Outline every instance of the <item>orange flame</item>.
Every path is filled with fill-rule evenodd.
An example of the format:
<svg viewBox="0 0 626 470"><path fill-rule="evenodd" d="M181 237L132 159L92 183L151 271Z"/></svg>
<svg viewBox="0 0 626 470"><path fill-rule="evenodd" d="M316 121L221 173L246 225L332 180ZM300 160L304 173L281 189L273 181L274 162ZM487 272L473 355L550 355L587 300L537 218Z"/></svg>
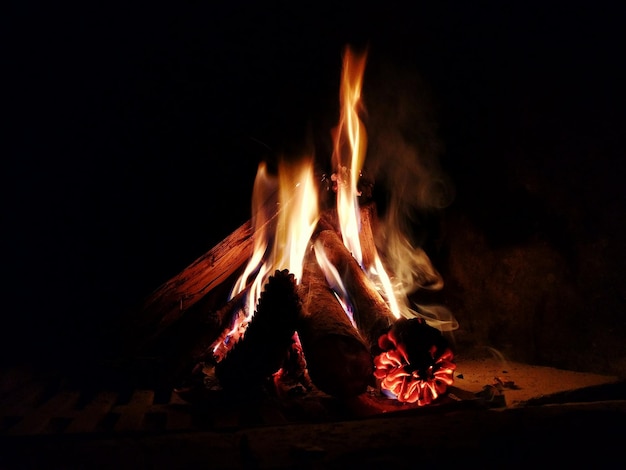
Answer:
<svg viewBox="0 0 626 470"><path fill-rule="evenodd" d="M307 159L304 163L290 164L284 161L280 161L277 178L269 174L265 162L259 165L253 189L253 213L254 241L253 254L241 275L235 283L231 291L230 299L249 287L246 303L243 310L244 318L237 318L234 327L226 336L225 344L229 342L231 338L237 339L241 332L254 315L256 304L270 275L277 270L289 269L299 283L302 275L303 261L310 239L319 217L317 194L313 173L313 163ZM219 348L226 345L220 341L213 347L214 353Z"/></svg>
<svg viewBox="0 0 626 470"><path fill-rule="evenodd" d="M407 296L416 283L422 287L437 289L442 288L442 280L423 250L413 248L401 231L386 234L385 259L389 264L390 259L409 261L402 266L394 266L395 286L391 280L377 251L367 253L366 262L361 244L361 219L359 182L366 154L367 134L360 116L365 110L361 100L361 95L367 52L357 53L348 47L344 52L340 89L340 111L339 122L333 130L333 150L332 161L337 189L336 205L339 228L343 243L378 290L396 318L422 316L431 326L455 328L456 323L445 307L433 306L420 309L419 313L409 309ZM265 162L259 165L253 192L253 211L254 243L253 254L231 292L231 298L248 288L246 304L240 311L234 326L224 341L219 340L214 348L216 359L229 348L228 343L239 339L254 314L256 304L269 277L275 270L289 269L299 283L302 275L304 257L319 218L318 201L312 161L308 160L303 164L279 163L277 178L269 174ZM400 348L386 348L383 353L374 358L375 376L380 382L381 389L391 392L400 401L426 405L437 399L453 381L454 366L452 351L444 351L426 372L412 370ZM335 266L327 259L324 249L314 242L312 249L328 283L353 325L352 308L349 295Z"/></svg>
<svg viewBox="0 0 626 470"><path fill-rule="evenodd" d="M277 203L273 201L276 193L276 181L268 173L266 164L262 162L258 168L253 188L252 209L252 225L254 229L254 243L252 256L243 272L233 286L230 299L245 289L254 273L258 273L251 286L245 310L246 319L249 320L253 314L256 301L261 292L262 286L267 273L263 262L266 257L270 241L273 237L273 228L270 223L274 218Z"/></svg>
<svg viewBox="0 0 626 470"><path fill-rule="evenodd" d="M359 178L364 160L367 138L365 129L359 117L361 89L366 60L366 54L356 55L348 47L345 52L340 89L340 119L335 131L333 162L337 172L337 206L340 228L344 243L361 266L363 261L361 246L358 235L360 230L360 217L358 200L359 192L357 188Z"/></svg>
<svg viewBox="0 0 626 470"><path fill-rule="evenodd" d="M310 160L302 164L292 164L282 163L279 168L279 203L278 224L274 247L271 273L276 269L288 269L299 283L303 269L303 262L308 245L319 218L318 197L316 186L314 180L313 164Z"/></svg>
<svg viewBox="0 0 626 470"><path fill-rule="evenodd" d="M363 255L359 235L361 224L358 196L360 196L358 184L366 153L367 135L358 113L364 109L361 100L362 81L368 52L357 54L349 47L345 49L340 89L340 117L338 125L334 130L333 164L336 169L337 195L337 211L343 243L372 280L379 286L382 294L396 318L400 317L401 311L390 279L377 253L375 254L372 266L363 266Z"/></svg>

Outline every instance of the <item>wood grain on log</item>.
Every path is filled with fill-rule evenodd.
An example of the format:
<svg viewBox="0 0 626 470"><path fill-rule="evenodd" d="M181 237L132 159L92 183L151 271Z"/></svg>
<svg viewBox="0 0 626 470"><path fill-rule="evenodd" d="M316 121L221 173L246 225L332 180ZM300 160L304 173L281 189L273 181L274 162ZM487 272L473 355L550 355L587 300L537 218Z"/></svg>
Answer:
<svg viewBox="0 0 626 470"><path fill-rule="evenodd" d="M359 237L363 256L362 264L365 269L369 269L373 265L375 257L377 256L377 249L375 244L374 233L377 221L377 213L375 203L369 203L360 207L361 225L361 229L359 233Z"/></svg>
<svg viewBox="0 0 626 470"><path fill-rule="evenodd" d="M298 332L306 360L310 378L319 389L330 395L344 398L354 396L364 392L368 385L372 383L373 371L373 360L365 341L350 321L328 284L321 269L318 264L313 253L309 252L305 259L302 281L298 290L302 303L302 314L298 327Z"/></svg>
<svg viewBox="0 0 626 470"><path fill-rule="evenodd" d="M235 230L222 241L195 261L181 272L162 285L148 297L141 310L139 317L140 326L146 328L167 327L178 320L185 312L207 293L222 283L246 262L252 256L253 242L253 232L252 223L248 221Z"/></svg>
<svg viewBox="0 0 626 470"><path fill-rule="evenodd" d="M377 253L377 249L375 244L374 233L376 229L377 219L377 211L375 203L370 202L360 207L361 227L359 234L359 239L363 258L362 263L365 268L371 267ZM333 230L341 237L339 226L339 222L336 208L331 208L323 211L320 215L320 219L312 238L316 237L319 232L326 230Z"/></svg>
<svg viewBox="0 0 626 470"><path fill-rule="evenodd" d="M395 320L394 316L387 304L372 282L343 244L337 233L331 230L325 230L317 234L315 242L320 244L329 260L335 267L341 276L355 311L353 312L356 325L368 342L369 348L374 348L380 335L386 331Z"/></svg>
<svg viewBox="0 0 626 470"><path fill-rule="evenodd" d="M255 309L255 313L247 327L244 336L240 338L223 359L217 363L215 370L216 375L225 390L243 394L259 390L267 379L278 370L287 355L301 310L301 302L297 294L295 276L285 269L281 271L277 270L269 278L264 287Z"/></svg>

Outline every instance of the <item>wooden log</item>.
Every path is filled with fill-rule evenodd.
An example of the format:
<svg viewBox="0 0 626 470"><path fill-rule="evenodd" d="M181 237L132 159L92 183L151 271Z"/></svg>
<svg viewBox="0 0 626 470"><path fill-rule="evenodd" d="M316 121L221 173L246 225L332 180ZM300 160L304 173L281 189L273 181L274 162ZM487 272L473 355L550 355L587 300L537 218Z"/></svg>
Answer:
<svg viewBox="0 0 626 470"><path fill-rule="evenodd" d="M27 434L32 435L43 433L53 418L60 418L73 415L73 409L81 394L76 391L64 391L57 394L39 407L32 411L8 431L8 435L23 435Z"/></svg>
<svg viewBox="0 0 626 470"><path fill-rule="evenodd" d="M253 227L250 220L235 230L223 240L195 261L181 272L156 289L145 301L137 318L137 327L152 331L166 328L181 318L185 312L209 292L221 284L243 265L252 256L253 242Z"/></svg>
<svg viewBox="0 0 626 470"><path fill-rule="evenodd" d="M114 392L105 391L99 393L85 406L77 416L69 425L65 432L67 434L90 433L98 431L98 425L114 406L118 398L118 393Z"/></svg>
<svg viewBox="0 0 626 470"><path fill-rule="evenodd" d="M238 317L244 315L243 310L250 290L251 284L249 284L232 298L216 310L203 299L196 303L192 309L195 313L194 316L198 315L204 319L196 340L191 351L191 362L196 363L202 361L214 362L212 347L215 342L219 339L224 340L228 332L233 326Z"/></svg>
<svg viewBox="0 0 626 470"><path fill-rule="evenodd" d="M130 361L126 366L134 376L141 377L145 386L155 386L163 383L180 384L199 362L214 362L212 346L232 328L239 309L243 307L249 290L249 285L229 301L223 301L220 308L215 308L215 292L211 291L193 305L180 320L166 328L159 329L152 335L136 346L131 351Z"/></svg>
<svg viewBox="0 0 626 470"><path fill-rule="evenodd" d="M143 427L143 422L146 414L150 409L154 400L154 391L150 390L135 390L128 404L124 405L119 405L115 407L115 412L120 413L120 417L116 423L114 429L116 433L122 433L132 431L140 431Z"/></svg>
<svg viewBox="0 0 626 470"><path fill-rule="evenodd" d="M374 233L377 221L377 214L376 205L372 202L360 207L361 225L359 236L362 252L363 259L362 262L364 269L368 269L373 265L375 257L377 256L377 249L375 244Z"/></svg>
<svg viewBox="0 0 626 470"><path fill-rule="evenodd" d="M134 354L138 351L152 350L161 342L168 342L172 335L177 337L191 333L191 337L198 328L205 330L211 324L222 325L224 318L209 318L208 316L221 313L220 306L227 302L227 297L236 279L252 256L254 248L254 233L273 223L276 216L275 198L272 196L267 198L259 213L264 212L269 216L261 219L263 223L256 226L254 218L246 222L178 274L157 288L145 301L134 317L124 325L124 337L126 350ZM203 335L214 336L213 330Z"/></svg>
<svg viewBox="0 0 626 470"><path fill-rule="evenodd" d="M242 395L259 392L269 377L279 369L286 356L297 326L297 321L301 313L301 303L296 290L296 282L294 276L286 269L281 271L277 270L267 281L256 306L255 313L244 334L221 361L217 363L215 370L216 376L225 390Z"/></svg>
<svg viewBox="0 0 626 470"><path fill-rule="evenodd" d="M216 303L216 294L209 298L205 297L220 287L243 268L252 255L254 239L254 224L249 220L175 276L157 288L145 301L129 326L127 336L133 348L137 348L138 344L153 343L189 312L211 314L219 311L220 303ZM361 208L363 224L361 243L364 248L364 259L369 263L374 245L372 231L372 224L376 217L374 203L369 203ZM332 229L337 227L337 217L335 208L324 212L321 218L318 230ZM222 323L221 317L215 322Z"/></svg>
<svg viewBox="0 0 626 470"><path fill-rule="evenodd" d="M396 319L381 295L351 254L347 250L336 232L332 230L324 230L317 234L315 241L324 251L329 261L335 266L343 281L353 307L355 322L359 330L367 341L370 348L376 349L379 336L386 332Z"/></svg>
<svg viewBox="0 0 626 470"><path fill-rule="evenodd" d="M309 252L305 258L302 280L297 290L302 302L302 314L298 323L298 332L306 360L309 376L317 388L330 395L342 398L346 398L358 395L364 392L369 384L373 384L373 360L365 341L350 321L328 284L321 269L317 263L313 252Z"/></svg>
<svg viewBox="0 0 626 470"><path fill-rule="evenodd" d="M360 207L361 227L359 235L363 258L362 263L366 269L372 266L377 250L375 243L374 234L377 222L377 210L374 202L368 202ZM339 237L341 237L337 212L336 208L331 208L322 212L317 226L312 238L314 238L321 232L325 230L332 230L336 232Z"/></svg>

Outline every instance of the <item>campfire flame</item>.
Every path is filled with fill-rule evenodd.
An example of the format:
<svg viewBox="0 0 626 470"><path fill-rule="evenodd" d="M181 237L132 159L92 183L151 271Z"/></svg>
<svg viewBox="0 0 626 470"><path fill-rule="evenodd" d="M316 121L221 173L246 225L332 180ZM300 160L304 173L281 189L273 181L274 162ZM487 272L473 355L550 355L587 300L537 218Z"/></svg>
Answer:
<svg viewBox="0 0 626 470"><path fill-rule="evenodd" d="M316 187L313 174L313 163L308 159L298 165L281 160L277 177L269 175L264 161L259 166L253 192L254 245L253 254L248 264L231 291L231 298L246 288L252 276L254 276L248 298L246 321L250 319L263 287L270 275L276 270L288 269L299 280L302 274L303 259L311 237L319 218ZM278 199L274 201L277 186Z"/></svg>
<svg viewBox="0 0 626 470"><path fill-rule="evenodd" d="M257 273L251 286L247 304L245 309L246 319L250 319L253 313L255 304L262 289L262 282L267 274L267 268L263 262L272 236L269 232L273 231L270 224L275 216L273 209L276 203L272 204L276 191L277 182L268 173L267 166L263 161L258 168L253 188L252 211L252 224L254 228L254 243L252 256L241 275L232 287L230 298L245 290L252 276Z"/></svg>
<svg viewBox="0 0 626 470"><path fill-rule="evenodd" d="M392 266L394 283L376 249L365 258L361 240L361 214L359 186L366 154L367 134L360 116L366 111L360 97L368 51L358 53L347 47L344 52L340 91L340 114L337 126L333 129L332 178L335 184L338 231L344 245L379 293L395 319L414 319L443 331L455 329L456 323L451 313L443 306L420 307L418 312L409 307L408 295L418 287L440 290L444 283L424 251L414 247L399 230L385 234L386 261L403 260L400 264ZM314 177L312 159L295 163L279 162L277 175L270 175L265 163L260 163L254 185L252 206L254 234L253 254L231 291L231 299L248 288L246 304L235 320L232 330L214 346L215 358L223 357L230 344L239 340L252 317L264 287L273 272L287 269L300 283L306 251L311 248L326 280L353 326L357 328L353 315L354 308L341 274L327 257L321 244L311 241L320 216L318 192ZM375 376L382 389L391 393L400 401L426 405L437 399L453 381L453 353L448 349L441 350L427 343L427 369L410 363L404 343L389 332L380 337L379 346L383 352L374 358Z"/></svg>
<svg viewBox="0 0 626 470"><path fill-rule="evenodd" d="M243 314L236 318L232 330L227 334L225 339L214 346L214 354L221 347L227 347L232 339L238 339L253 316L257 302L270 275L276 270L288 269L299 281L302 274L303 261L310 239L319 217L316 186L313 173L313 165L311 159L304 159L303 163L294 164L284 160L280 162L278 176L269 174L266 163L260 162L254 184L252 206L254 234L253 254L243 272L235 283L230 294L230 299L249 288Z"/></svg>
<svg viewBox="0 0 626 470"><path fill-rule="evenodd" d="M353 308L350 300L350 296L337 269L328 258L319 240L313 244L314 251L317 262L324 274L327 282L333 291L337 299L346 313L352 324L357 329L353 314Z"/></svg>
<svg viewBox="0 0 626 470"><path fill-rule="evenodd" d="M338 125L334 130L334 142L333 163L336 170L335 177L337 184L337 209L341 234L344 244L360 265L377 284L382 287L382 293L395 317L399 318L401 314L400 308L390 279L379 256L375 252L372 266L364 266L362 249L359 235L361 227L358 185L366 154L367 137L365 128L358 114L364 110L361 101L362 82L367 56L367 51L358 54L350 48L345 49L340 90L340 116Z"/></svg>

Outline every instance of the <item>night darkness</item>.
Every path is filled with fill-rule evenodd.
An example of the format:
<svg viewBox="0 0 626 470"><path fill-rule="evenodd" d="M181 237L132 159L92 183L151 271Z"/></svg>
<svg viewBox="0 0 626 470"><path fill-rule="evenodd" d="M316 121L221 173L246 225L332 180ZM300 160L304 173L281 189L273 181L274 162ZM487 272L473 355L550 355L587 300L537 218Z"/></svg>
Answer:
<svg viewBox="0 0 626 470"><path fill-rule="evenodd" d="M417 71L428 91L437 125L441 164L456 186L453 206L481 226L492 244L522 242L537 233L568 251L564 236L572 229L571 218L563 218L527 187L517 182L539 181L562 189L553 195L566 213L574 205L581 237L611 244L625 234L623 176L625 120L624 116L623 8L561 2L559 6L534 6L528 2L488 2L479 6L445 7L434 1L407 8L404 3L384 2L380 6L273 3L250 5L139 6L115 5L21 6L7 23L10 66L5 68L3 188L4 311L2 323L4 359L65 360L76 350L93 355L107 348L110 326L137 307L147 295L249 219L251 189L258 162L282 153L298 153L313 141L321 157L336 117L341 54L344 45L368 46L373 71L385 65ZM615 269L624 268L623 251L613 253ZM611 284L624 301L626 288ZM538 176L534 179L518 174L523 170ZM497 216L502 224L489 224Z"/></svg>

